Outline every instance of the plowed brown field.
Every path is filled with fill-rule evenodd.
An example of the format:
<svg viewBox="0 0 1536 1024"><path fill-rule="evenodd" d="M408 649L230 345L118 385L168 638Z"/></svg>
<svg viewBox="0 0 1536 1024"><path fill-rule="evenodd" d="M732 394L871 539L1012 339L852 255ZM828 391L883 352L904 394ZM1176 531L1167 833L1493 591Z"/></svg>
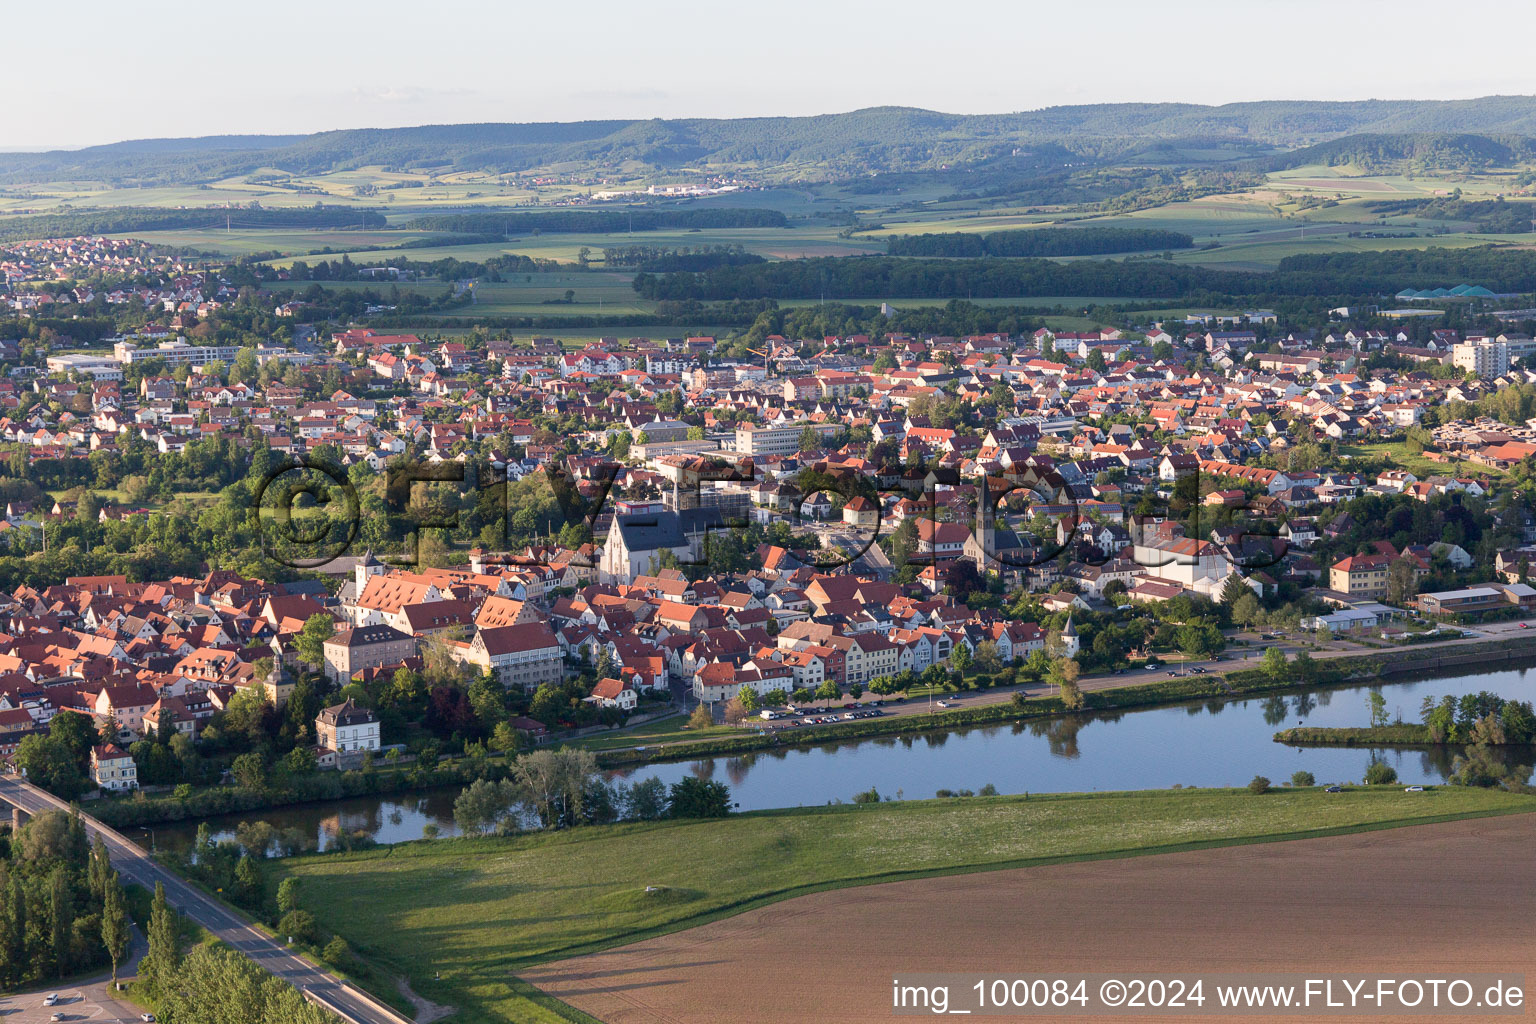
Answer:
<svg viewBox="0 0 1536 1024"><path fill-rule="evenodd" d="M1536 953L1536 815L1527 814L1324 838L900 882L805 896L704 926L522 972L524 979L609 1024L780 1024L890 1021L890 983L895 972L957 972L1162 974L1308 971L1321 976L1385 971L1397 976L1444 977L1460 973L1532 971ZM1308 1020L1297 1015L1212 1020ZM1401 1019L1422 1022L1443 1018L1422 1015ZM1040 1013L1019 1020L1050 1020Z"/></svg>

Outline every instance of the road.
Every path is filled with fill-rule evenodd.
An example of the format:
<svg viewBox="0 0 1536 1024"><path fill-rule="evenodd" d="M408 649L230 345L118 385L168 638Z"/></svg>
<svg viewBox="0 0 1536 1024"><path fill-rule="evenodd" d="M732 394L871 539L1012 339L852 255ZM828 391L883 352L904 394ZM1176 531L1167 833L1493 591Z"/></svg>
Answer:
<svg viewBox="0 0 1536 1024"><path fill-rule="evenodd" d="M108 848L113 866L125 881L132 881L152 890L157 882L164 884L169 903L218 938L276 976L292 984L351 1024L409 1024L409 1019L294 953L246 922L241 916L153 861L140 846L85 814L81 815L92 840L99 835ZM68 804L13 775L0 776L0 798L31 815L54 809L68 811Z"/></svg>
<svg viewBox="0 0 1536 1024"><path fill-rule="evenodd" d="M29 993L10 994L0 998L0 1015L7 1024L43 1024L50 1021L55 1012L66 1022L89 1021L93 1024L138 1024L141 1012L132 1005L115 999L108 991L110 982L102 981L83 986L58 987ZM55 1005L43 1006L44 994L56 994L59 998Z"/></svg>
<svg viewBox="0 0 1536 1024"><path fill-rule="evenodd" d="M110 973L104 973L94 978L73 984L39 988L33 991L0 995L0 1016L6 1024L43 1024L50 1021L53 1013L59 1013L65 1021L90 1021L94 1024L139 1024L141 1011L131 1004L118 1000L110 988ZM119 980L132 979L137 973L138 964L147 951L147 943L136 926L132 932L132 945L128 959L118 970ZM50 994L57 996L57 1002L52 1006L44 1006L43 999Z"/></svg>

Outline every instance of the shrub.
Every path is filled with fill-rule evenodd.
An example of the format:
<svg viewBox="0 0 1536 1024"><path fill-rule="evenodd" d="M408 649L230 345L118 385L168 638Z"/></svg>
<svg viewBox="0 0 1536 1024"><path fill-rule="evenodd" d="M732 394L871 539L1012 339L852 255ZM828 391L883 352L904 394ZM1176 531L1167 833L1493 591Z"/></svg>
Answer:
<svg viewBox="0 0 1536 1024"><path fill-rule="evenodd" d="M983 797L998 796L998 791L994 784L987 783L978 791L978 795Z"/></svg>
<svg viewBox="0 0 1536 1024"><path fill-rule="evenodd" d="M1366 770L1364 780L1368 785L1383 785L1395 783L1398 779L1397 771L1385 761L1373 761Z"/></svg>
<svg viewBox="0 0 1536 1024"><path fill-rule="evenodd" d="M350 949L346 941L340 935L331 939L322 950L322 956L328 964L338 967L345 967L350 961Z"/></svg>
<svg viewBox="0 0 1536 1024"><path fill-rule="evenodd" d="M856 793L853 798L854 804L871 804L881 802L882 798L875 787L871 787L871 789L867 791Z"/></svg>
<svg viewBox="0 0 1536 1024"><path fill-rule="evenodd" d="M289 937L306 942L313 941L316 925L315 918L311 912L304 910L295 910L283 915L278 923L277 930L281 936Z"/></svg>
<svg viewBox="0 0 1536 1024"><path fill-rule="evenodd" d="M1261 775L1256 775L1250 782L1247 787L1251 793L1258 794L1262 794L1268 792L1271 787L1271 782L1268 778Z"/></svg>
<svg viewBox="0 0 1536 1024"><path fill-rule="evenodd" d="M1312 787L1316 785L1315 779L1314 775L1310 772L1302 770L1294 773L1291 778L1291 785L1297 787Z"/></svg>

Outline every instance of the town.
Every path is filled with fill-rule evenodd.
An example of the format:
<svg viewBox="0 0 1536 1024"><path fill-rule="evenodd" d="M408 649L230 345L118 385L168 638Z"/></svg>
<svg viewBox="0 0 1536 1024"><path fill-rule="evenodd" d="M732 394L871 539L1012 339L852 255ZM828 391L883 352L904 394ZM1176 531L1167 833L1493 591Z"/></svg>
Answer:
<svg viewBox="0 0 1536 1024"><path fill-rule="evenodd" d="M443 540L410 526L420 507L399 503L310 573L275 565L259 576L194 558L200 574L21 576L6 596L0 689L0 753L65 793L211 780L241 750L317 771L490 740L509 750L703 705L706 721L761 729L800 704L810 725L853 718L812 707L1005 683L1079 689L1147 662L1167 670L1273 635L1337 650L1462 635L1454 624L1526 616L1536 605L1528 578L1536 536L1526 488L1536 437L1531 337L1509 331L1286 330L1268 310L1078 333L1039 328L1025 335L764 338L746 360L715 338L598 339L574 350L553 338L437 340L354 327L289 343L224 344L202 332L234 290L212 273L175 280L175 314L67 355L12 339L0 437L13 446L4 537L17 567L51 544L56 557L130 551L165 527L155 506L181 489L155 458L247 460L252 476L276 459L330 461L354 483L471 471L537 499L481 514L473 492ZM71 779L47 741L56 715L83 714L104 742L92 749L86 778ZM47 494L25 480L71 461L125 496L109 503L88 482ZM99 238L49 248L95 252Z"/></svg>
<svg viewBox="0 0 1536 1024"><path fill-rule="evenodd" d="M1243 9L1212 20L1109 7L1085 34L1058 10L989 8L986 31L1053 39L1027 65L974 60L977 21L892 10L852 25L842 9L677 20L597 8L581 65L555 45L571 13L538 7L433 19L390 3L254 19L209 7L172 72L201 93L172 118L100 71L164 52L163 25L130 11L89 11L65 75L47 46L9 48L22 89L0 150L0 1015L16 1022L347 1024L838 1021L896 1012L1134 1014L1130 991L1196 994L1239 976L1346 991L1357 978L1455 977L1513 1008L1529 965L1536 627L1536 104L1473 63L1456 71L1474 99L1252 99L1256 76L1187 76L1144 60L1082 67L1082 54L1228 48L1239 32L1285 54L1301 95L1419 89L1323 52L1311 19ZM1329 20L1414 69L1439 57L1413 19L1362 20L1344 3ZM916 38L962 75L874 75L846 49L894 51ZM810 63L813 74L691 77L709 56L746 69ZM59 35L39 7L7 12L19 40ZM1514 38L1517 14L1467 11Z"/></svg>

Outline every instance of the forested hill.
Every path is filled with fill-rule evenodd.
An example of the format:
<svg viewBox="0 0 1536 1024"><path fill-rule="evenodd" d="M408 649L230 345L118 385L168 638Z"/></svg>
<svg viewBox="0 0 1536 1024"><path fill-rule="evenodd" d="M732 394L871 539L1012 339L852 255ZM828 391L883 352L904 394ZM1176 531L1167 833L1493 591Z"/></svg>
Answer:
<svg viewBox="0 0 1536 1024"><path fill-rule="evenodd" d="M316 173L367 166L513 171L561 163L603 168L635 161L658 169L685 165L744 166L787 175L828 177L962 165L987 160L1036 157L1030 147L1103 156L1134 152L1151 142L1195 139L1232 146L1235 156L1256 157L1273 151L1313 145L1349 135L1421 133L1487 133L1497 136L1536 135L1536 97L1500 96L1454 101L1259 102L1211 106L1187 104L1111 104L1056 107L1008 114L956 115L910 108L884 107L809 117L449 125L332 131L297 138L274 136L145 141L39 154L0 154L0 180L212 181L269 167L292 173Z"/></svg>
<svg viewBox="0 0 1536 1024"><path fill-rule="evenodd" d="M1509 167L1536 160L1536 139L1530 135L1446 133L1365 133L1343 137L1300 149L1268 161L1268 167L1274 170L1318 164L1333 166L1349 165L1361 171L1380 173L1394 171L1474 170L1487 167Z"/></svg>

